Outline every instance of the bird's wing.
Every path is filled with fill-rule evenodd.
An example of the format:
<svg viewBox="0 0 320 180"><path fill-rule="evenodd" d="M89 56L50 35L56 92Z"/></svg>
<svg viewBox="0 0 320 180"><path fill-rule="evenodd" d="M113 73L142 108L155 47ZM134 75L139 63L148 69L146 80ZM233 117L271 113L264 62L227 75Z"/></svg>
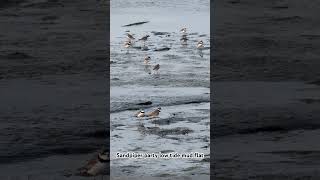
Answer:
<svg viewBox="0 0 320 180"><path fill-rule="evenodd" d="M134 39L133 35L129 34L128 33L129 38L130 38Z"/></svg>
<svg viewBox="0 0 320 180"><path fill-rule="evenodd" d="M142 40L143 40L147 38L147 36L143 36L143 37L139 39Z"/></svg>
<svg viewBox="0 0 320 180"><path fill-rule="evenodd" d="M141 112L138 112L133 115L136 117L137 117L137 115Z"/></svg>
<svg viewBox="0 0 320 180"><path fill-rule="evenodd" d="M156 111L153 111L148 114L146 115L149 116L153 116L155 112Z"/></svg>
<svg viewBox="0 0 320 180"><path fill-rule="evenodd" d="M152 69L154 70L159 69L160 65L158 64Z"/></svg>

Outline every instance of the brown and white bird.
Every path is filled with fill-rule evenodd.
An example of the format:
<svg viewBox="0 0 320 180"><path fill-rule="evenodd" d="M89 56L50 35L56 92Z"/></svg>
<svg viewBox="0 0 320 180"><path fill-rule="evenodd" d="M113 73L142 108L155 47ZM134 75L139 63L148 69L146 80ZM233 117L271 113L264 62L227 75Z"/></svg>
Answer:
<svg viewBox="0 0 320 180"><path fill-rule="evenodd" d="M151 118L158 117L161 111L161 107L158 107L157 109L147 114L147 117L153 117Z"/></svg>
<svg viewBox="0 0 320 180"><path fill-rule="evenodd" d="M149 64L149 62L151 59L151 57L149 56L145 56L144 60L144 64Z"/></svg>
<svg viewBox="0 0 320 180"><path fill-rule="evenodd" d="M138 40L140 41L147 41L147 39L151 36L148 35L147 35L143 36L143 37Z"/></svg>
<svg viewBox="0 0 320 180"><path fill-rule="evenodd" d="M135 116L138 117L145 117L145 112L142 110L141 109L138 113L137 112Z"/></svg>
<svg viewBox="0 0 320 180"><path fill-rule="evenodd" d="M95 159L89 160L85 166L77 170L81 171L80 172L79 174L82 176L95 176L105 174L107 171L108 164L110 161L109 153L105 150L101 151L103 152L98 153L98 155Z"/></svg>
<svg viewBox="0 0 320 180"><path fill-rule="evenodd" d="M181 33L186 34L187 32L187 28L182 28L180 31Z"/></svg>
<svg viewBox="0 0 320 180"><path fill-rule="evenodd" d="M128 33L126 34L129 41L134 40L135 40L135 39L132 34Z"/></svg>
<svg viewBox="0 0 320 180"><path fill-rule="evenodd" d="M200 49L204 48L203 42L204 41L200 40L197 45L197 48Z"/></svg>
<svg viewBox="0 0 320 180"><path fill-rule="evenodd" d="M148 35L146 35L144 36L137 41L143 41L144 42L144 46L146 41L147 41L148 37L151 37Z"/></svg>
<svg viewBox="0 0 320 180"><path fill-rule="evenodd" d="M124 47L126 48L130 48L132 45L131 41L127 41L129 42L125 42Z"/></svg>

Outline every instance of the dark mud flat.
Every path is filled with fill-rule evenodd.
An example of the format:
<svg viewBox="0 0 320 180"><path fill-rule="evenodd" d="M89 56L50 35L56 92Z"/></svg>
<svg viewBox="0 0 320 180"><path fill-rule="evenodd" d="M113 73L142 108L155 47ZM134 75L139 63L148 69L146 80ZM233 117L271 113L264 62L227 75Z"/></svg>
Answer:
<svg viewBox="0 0 320 180"><path fill-rule="evenodd" d="M216 94L216 100L214 104L215 110L213 114L215 131L215 138L213 141L215 148L215 155L214 170L216 178L239 179L245 179L249 178L258 179L276 179L295 178L318 179L320 175L318 171L320 166L319 161L320 146L317 142L320 135L320 124L318 120L320 116L319 112L320 108L319 104L308 104L298 98L305 98L318 99L320 96L320 87L299 82L215 82ZM224 87L235 87L232 89L227 89Z"/></svg>
<svg viewBox="0 0 320 180"><path fill-rule="evenodd" d="M320 73L318 70L320 65L320 61L318 61L320 40L319 35L320 24L315 24L320 18L317 14L320 3L309 0L302 4L299 0L283 1L263 1L245 0L234 4L227 1L217 1L214 3L215 7L214 18L215 37L214 38L215 46L214 50L215 54L213 64L215 68L213 72L213 81L222 80L234 80L283 81L289 80L306 81L319 79ZM289 8L280 9L274 7L286 6ZM261 15L262 11L267 13ZM292 19L298 19L294 22Z"/></svg>
<svg viewBox="0 0 320 180"><path fill-rule="evenodd" d="M211 81L214 86L213 92L214 96L214 110L212 115L214 131L215 162L212 171L217 179L233 179L237 180L248 179L320 179L320 173L318 136L320 132L318 120L320 116L318 99L320 95L318 85L320 64L318 60L320 40L318 36L320 25L313 23L319 21L318 10L320 6L319 2L309 1L301 2L296 0L288 1L261 1L245 0L243 1L215 1L214 24L215 32L214 43L214 69Z"/></svg>
<svg viewBox="0 0 320 180"><path fill-rule="evenodd" d="M0 118L0 157L1 179L42 179L64 179L65 171L73 171L83 165L89 157L105 144L108 133L106 119L107 115L106 104L108 95L107 76L108 72L106 66L108 59L106 43L107 39L107 31L106 27L108 10L106 2L60 1L46 0L42 1L32 0L8 0L0 3L0 20L2 24L0 31L0 87L1 91ZM73 179L80 179L80 177L69 177Z"/></svg>

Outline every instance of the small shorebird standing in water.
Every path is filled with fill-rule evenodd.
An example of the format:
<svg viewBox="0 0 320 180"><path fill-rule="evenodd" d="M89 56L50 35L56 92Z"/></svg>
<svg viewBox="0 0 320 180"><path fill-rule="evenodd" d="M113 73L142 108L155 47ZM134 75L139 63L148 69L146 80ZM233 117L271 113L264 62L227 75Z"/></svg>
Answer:
<svg viewBox="0 0 320 180"><path fill-rule="evenodd" d="M161 111L161 107L158 107L157 109L153 111L148 114L147 113L147 117L149 117L153 118L158 117Z"/></svg>
<svg viewBox="0 0 320 180"><path fill-rule="evenodd" d="M102 175L106 173L107 169L108 166L107 166L110 161L109 153L105 150L103 150L103 151L99 153L96 159L93 159L89 161L88 162L85 166L79 169L81 177L82 176L93 176Z"/></svg>
<svg viewBox="0 0 320 180"><path fill-rule="evenodd" d="M197 45L197 49L201 49L204 48L203 42L204 41L200 40Z"/></svg>
<svg viewBox="0 0 320 180"><path fill-rule="evenodd" d="M135 39L132 34L128 33L126 33L127 37L129 41L134 41Z"/></svg>
<svg viewBox="0 0 320 180"><path fill-rule="evenodd" d="M180 31L181 33L186 34L187 32L187 28L182 28Z"/></svg>
<svg viewBox="0 0 320 180"><path fill-rule="evenodd" d="M125 42L124 47L126 48L130 48L132 45L131 41L127 41L129 42Z"/></svg>
<svg viewBox="0 0 320 180"><path fill-rule="evenodd" d="M143 36L143 37L139 39L139 41L143 41L144 43L144 47L145 45L146 40L147 42L148 37L151 37L148 35L147 35Z"/></svg>
<svg viewBox="0 0 320 180"><path fill-rule="evenodd" d="M187 28L183 28L179 31L182 33L182 36L180 40L182 45L187 45L187 39L188 41L187 34Z"/></svg>
<svg viewBox="0 0 320 180"><path fill-rule="evenodd" d="M127 54L129 52L129 48L133 46L132 45L131 41L127 41L129 42L125 42L124 47L127 48Z"/></svg>
<svg viewBox="0 0 320 180"><path fill-rule="evenodd" d="M135 116L138 117L145 117L145 112L142 110L141 109L138 113L137 112Z"/></svg>
<svg viewBox="0 0 320 180"><path fill-rule="evenodd" d="M160 68L160 64L158 64L154 66L153 70L157 72L158 72L158 71Z"/></svg>
<svg viewBox="0 0 320 180"><path fill-rule="evenodd" d="M149 64L149 62L151 59L151 57L149 56L145 56L144 60L144 64Z"/></svg>
<svg viewBox="0 0 320 180"><path fill-rule="evenodd" d="M149 63L151 59L151 57L149 56L145 56L144 61L144 70L146 73L151 74L151 65Z"/></svg>

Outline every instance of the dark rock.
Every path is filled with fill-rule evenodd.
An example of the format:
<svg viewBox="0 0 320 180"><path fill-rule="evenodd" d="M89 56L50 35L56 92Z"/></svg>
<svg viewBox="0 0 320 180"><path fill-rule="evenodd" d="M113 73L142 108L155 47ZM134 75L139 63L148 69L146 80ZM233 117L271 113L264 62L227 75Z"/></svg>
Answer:
<svg viewBox="0 0 320 180"><path fill-rule="evenodd" d="M141 21L143 22L138 22L125 25L122 26L124 27L133 26L137 25L141 25L149 22L150 21Z"/></svg>
<svg viewBox="0 0 320 180"><path fill-rule="evenodd" d="M151 105L153 103L150 101L146 101L146 102L139 103L136 105Z"/></svg>
<svg viewBox="0 0 320 180"><path fill-rule="evenodd" d="M166 32L159 32L153 31L150 33L153 33L155 35L168 35L170 33Z"/></svg>
<svg viewBox="0 0 320 180"><path fill-rule="evenodd" d="M154 51L168 51L172 48L166 47L162 47L164 48L155 49Z"/></svg>

